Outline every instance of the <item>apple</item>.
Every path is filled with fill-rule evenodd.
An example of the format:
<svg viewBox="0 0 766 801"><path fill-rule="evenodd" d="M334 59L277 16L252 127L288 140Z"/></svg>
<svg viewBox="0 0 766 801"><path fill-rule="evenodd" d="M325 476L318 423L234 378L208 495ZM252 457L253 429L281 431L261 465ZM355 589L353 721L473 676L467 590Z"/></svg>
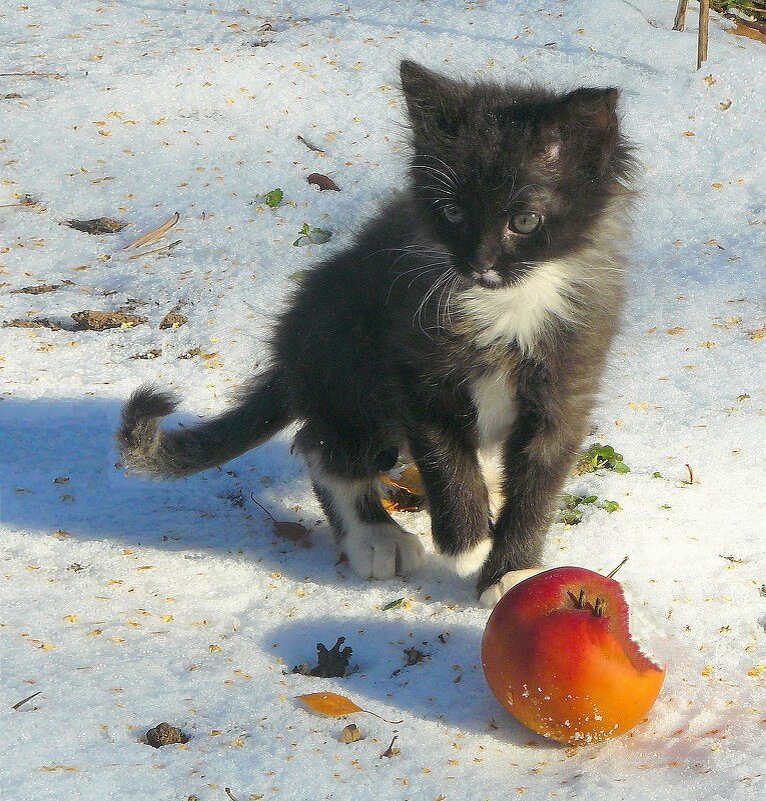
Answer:
<svg viewBox="0 0 766 801"><path fill-rule="evenodd" d="M611 577L578 567L560 567L542 572L512 587L496 605L487 622L481 646L482 665L488 685L500 703L521 722L539 734L569 744L597 742L624 733L643 720L659 694L666 673L644 655L630 636L628 625L628 608L620 584Z"/></svg>

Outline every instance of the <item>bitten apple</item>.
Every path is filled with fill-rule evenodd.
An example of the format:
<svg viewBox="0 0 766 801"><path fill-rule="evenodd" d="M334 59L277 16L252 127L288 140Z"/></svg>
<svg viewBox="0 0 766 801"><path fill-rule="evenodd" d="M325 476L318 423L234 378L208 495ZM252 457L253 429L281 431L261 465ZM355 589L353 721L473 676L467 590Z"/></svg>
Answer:
<svg viewBox="0 0 766 801"><path fill-rule="evenodd" d="M501 704L520 721L541 735L570 744L597 742L626 732L643 719L659 694L666 673L646 657L631 638L628 627L628 609L620 584L612 578L579 567L560 567L540 573L511 588L499 601L488 620L482 642L482 664L488 685Z"/></svg>

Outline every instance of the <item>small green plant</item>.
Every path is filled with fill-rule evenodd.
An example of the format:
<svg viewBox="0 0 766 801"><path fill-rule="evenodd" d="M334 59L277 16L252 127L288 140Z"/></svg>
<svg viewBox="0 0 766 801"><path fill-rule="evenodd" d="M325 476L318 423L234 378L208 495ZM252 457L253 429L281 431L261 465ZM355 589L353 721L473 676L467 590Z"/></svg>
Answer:
<svg viewBox="0 0 766 801"><path fill-rule="evenodd" d="M264 203L271 208L276 208L282 204L284 196L283 192L280 188L276 188L262 195L257 195L252 201L248 201L250 205L255 205Z"/></svg>
<svg viewBox="0 0 766 801"><path fill-rule="evenodd" d="M562 506L560 510L559 522L569 526L577 525L581 522L584 510L583 507L587 505L593 505L604 510L609 514L622 509L618 502L609 500L600 501L596 495L578 496L564 493Z"/></svg>
<svg viewBox="0 0 766 801"><path fill-rule="evenodd" d="M616 452L612 446L599 443L595 443L590 446L586 452L582 454L575 467L575 474L581 474L591 472L601 469L610 470L617 473L627 473L631 469L624 463L622 455Z"/></svg>
<svg viewBox="0 0 766 801"><path fill-rule="evenodd" d="M292 244L297 247L312 244L321 244L325 243L331 239L332 235L330 231L316 227L310 227L308 223L304 223L299 232L299 236Z"/></svg>
<svg viewBox="0 0 766 801"><path fill-rule="evenodd" d="M593 504L598 500L596 495L582 496L577 496L569 494L564 494L563 499L563 505L560 511L560 522L570 526L576 525L581 522L583 513L582 505Z"/></svg>
<svg viewBox="0 0 766 801"><path fill-rule="evenodd" d="M281 204L283 200L283 191L279 188L275 188L269 192L264 195L264 200L270 208L275 208Z"/></svg>

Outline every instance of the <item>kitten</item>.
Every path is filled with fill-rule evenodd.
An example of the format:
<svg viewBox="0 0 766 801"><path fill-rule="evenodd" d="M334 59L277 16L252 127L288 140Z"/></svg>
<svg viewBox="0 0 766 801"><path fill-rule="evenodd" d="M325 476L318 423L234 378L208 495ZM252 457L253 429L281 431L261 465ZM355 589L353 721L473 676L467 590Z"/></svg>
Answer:
<svg viewBox="0 0 766 801"><path fill-rule="evenodd" d="M522 570L538 566L553 504L584 435L623 296L623 257L633 162L616 117L617 89L578 89L569 93L451 80L405 60L399 70L413 135L408 189L382 209L350 247L312 269L275 325L269 367L241 392L238 403L217 417L191 428L162 430L157 422L176 408L175 398L151 387L140 387L125 404L118 440L127 467L161 477L180 477L218 465L263 442L294 421L302 423L294 443L308 465L316 495L353 570L365 577L382 579L417 569L424 557L420 542L396 523L380 504L377 474L393 466L400 449L406 448L421 472L429 504L435 548L464 576L479 569L477 592L484 605L493 606ZM498 462L501 505L493 517L483 468Z"/></svg>

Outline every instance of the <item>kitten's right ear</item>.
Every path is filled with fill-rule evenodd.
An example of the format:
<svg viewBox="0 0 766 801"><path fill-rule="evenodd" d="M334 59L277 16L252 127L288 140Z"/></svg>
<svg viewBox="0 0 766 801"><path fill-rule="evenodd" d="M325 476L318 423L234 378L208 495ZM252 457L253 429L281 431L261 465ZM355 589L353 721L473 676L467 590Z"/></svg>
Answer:
<svg viewBox="0 0 766 801"><path fill-rule="evenodd" d="M443 132L448 129L449 119L445 110L454 106L459 84L410 60L403 60L400 65L400 76L402 89L406 100L410 120L416 135L426 136L436 128Z"/></svg>

